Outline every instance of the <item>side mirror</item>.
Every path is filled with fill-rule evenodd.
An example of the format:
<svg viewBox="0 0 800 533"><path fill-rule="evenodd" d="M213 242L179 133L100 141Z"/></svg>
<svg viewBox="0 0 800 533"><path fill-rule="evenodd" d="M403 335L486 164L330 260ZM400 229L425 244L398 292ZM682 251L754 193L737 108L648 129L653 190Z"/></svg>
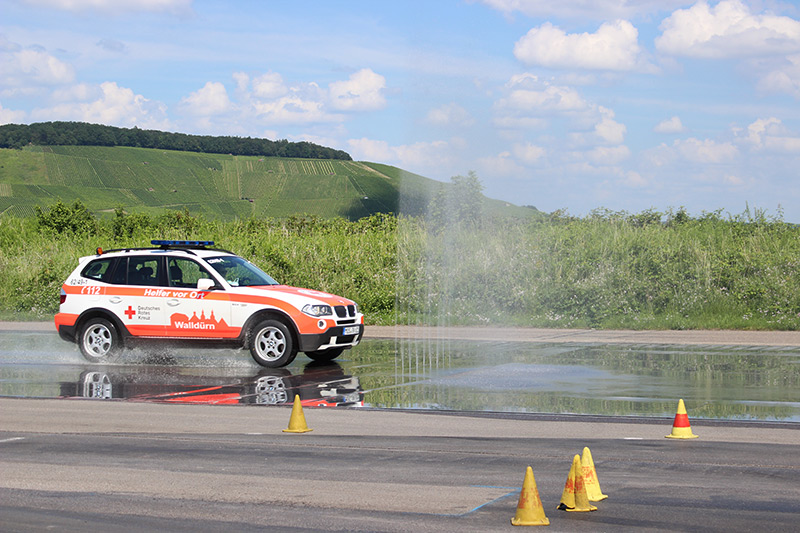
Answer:
<svg viewBox="0 0 800 533"><path fill-rule="evenodd" d="M215 287L215 283L213 279L206 278L202 278L197 281L197 289L201 291L206 291L211 290Z"/></svg>

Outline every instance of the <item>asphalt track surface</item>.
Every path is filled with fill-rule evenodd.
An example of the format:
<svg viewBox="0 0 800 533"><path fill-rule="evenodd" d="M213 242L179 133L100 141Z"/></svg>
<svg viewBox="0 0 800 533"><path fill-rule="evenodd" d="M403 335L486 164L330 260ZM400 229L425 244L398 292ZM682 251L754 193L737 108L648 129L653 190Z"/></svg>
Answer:
<svg viewBox="0 0 800 533"><path fill-rule="evenodd" d="M83 531L100 529L118 531L495 531L510 530L526 467L531 465L551 531L800 531L800 424L691 421L696 440L667 439L673 420L512 414L440 413L361 409L304 409L310 433L286 434L291 412L287 407L183 405L83 400L0 399L0 531ZM765 332L606 332L551 330L476 330L450 332L462 339L476 335L537 342L640 342L680 344L680 334L688 335L684 343L800 346L800 334ZM609 498L596 504L598 511L579 513L556 511L574 455L590 447L602 489ZM420 335L418 328L367 328L370 336ZM596 336L615 336L617 340L594 340ZM4 329L28 329L18 324Z"/></svg>

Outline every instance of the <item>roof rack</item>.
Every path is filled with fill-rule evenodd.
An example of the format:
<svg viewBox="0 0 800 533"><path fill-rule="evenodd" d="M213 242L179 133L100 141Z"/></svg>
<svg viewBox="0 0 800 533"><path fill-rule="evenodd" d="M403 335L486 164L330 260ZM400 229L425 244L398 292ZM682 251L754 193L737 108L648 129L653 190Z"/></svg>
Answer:
<svg viewBox="0 0 800 533"><path fill-rule="evenodd" d="M204 248L215 245L213 241L183 240L151 240L151 244L163 248Z"/></svg>
<svg viewBox="0 0 800 533"><path fill-rule="evenodd" d="M98 246L96 251L98 256L106 253L117 252L140 251L161 249L165 250L169 249L182 250L190 254L195 255L193 249L216 251L232 254L234 253L228 250L217 248L207 248L214 245L214 241L182 240L167 240L153 239L150 243L158 248L148 247L135 247L104 250Z"/></svg>

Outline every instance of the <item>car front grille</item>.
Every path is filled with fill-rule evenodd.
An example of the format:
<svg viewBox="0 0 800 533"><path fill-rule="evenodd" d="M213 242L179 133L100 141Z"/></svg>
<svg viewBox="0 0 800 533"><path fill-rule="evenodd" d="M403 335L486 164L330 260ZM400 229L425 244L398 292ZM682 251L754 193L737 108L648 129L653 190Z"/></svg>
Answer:
<svg viewBox="0 0 800 533"><path fill-rule="evenodd" d="M355 305L349 305L347 306L335 306L334 309L337 317L342 318L351 317L355 317L356 312L355 311Z"/></svg>

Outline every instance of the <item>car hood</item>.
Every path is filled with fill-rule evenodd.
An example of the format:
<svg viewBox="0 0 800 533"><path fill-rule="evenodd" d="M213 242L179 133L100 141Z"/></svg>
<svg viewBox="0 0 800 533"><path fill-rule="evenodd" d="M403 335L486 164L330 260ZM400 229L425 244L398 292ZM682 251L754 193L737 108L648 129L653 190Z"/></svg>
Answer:
<svg viewBox="0 0 800 533"><path fill-rule="evenodd" d="M308 300L308 303L322 303L334 306L339 305L350 305L355 303L352 300L339 296L320 291L283 285L271 285L269 286L255 286L247 287L248 292L252 290L251 294L260 295L267 295L270 293L280 293L284 295L298 298Z"/></svg>

